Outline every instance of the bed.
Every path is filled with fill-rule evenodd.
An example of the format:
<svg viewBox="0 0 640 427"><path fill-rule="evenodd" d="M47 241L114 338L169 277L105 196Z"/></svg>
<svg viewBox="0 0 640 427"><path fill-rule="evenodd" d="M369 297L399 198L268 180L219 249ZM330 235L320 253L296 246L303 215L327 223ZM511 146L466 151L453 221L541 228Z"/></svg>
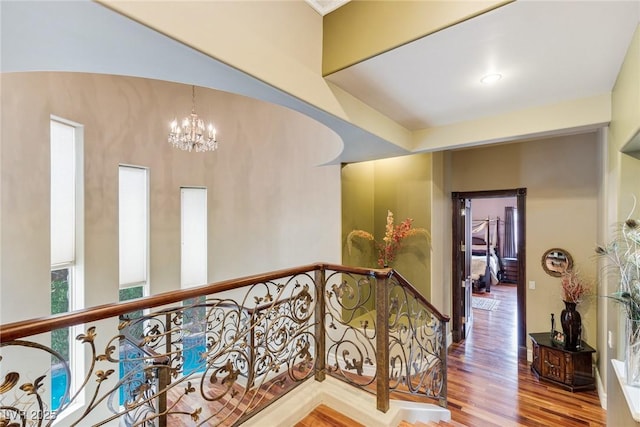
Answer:
<svg viewBox="0 0 640 427"><path fill-rule="evenodd" d="M503 268L502 261L499 254L499 233L500 217L493 219L474 220L472 230L472 246L471 277L474 292L490 292L491 285L496 285L500 280L503 274Z"/></svg>

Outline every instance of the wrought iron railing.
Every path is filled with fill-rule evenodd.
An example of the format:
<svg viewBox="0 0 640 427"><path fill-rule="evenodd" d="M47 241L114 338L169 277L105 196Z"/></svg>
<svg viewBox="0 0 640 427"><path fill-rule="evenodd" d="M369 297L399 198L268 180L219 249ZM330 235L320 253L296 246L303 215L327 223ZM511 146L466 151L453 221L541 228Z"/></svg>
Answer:
<svg viewBox="0 0 640 427"><path fill-rule="evenodd" d="M112 425L141 426L174 425L179 418L182 425L239 425L279 397L312 377L321 382L327 374L377 395L377 409L387 412L390 398L410 394L446 407L446 324L449 318L441 314L403 278L391 269L373 270L324 264L314 264L140 299L0 326L0 426L51 425L55 419L62 425ZM75 338L86 348L86 370L78 372L49 346L51 330L86 324L85 331ZM53 394L51 357L61 361L66 378Z"/></svg>

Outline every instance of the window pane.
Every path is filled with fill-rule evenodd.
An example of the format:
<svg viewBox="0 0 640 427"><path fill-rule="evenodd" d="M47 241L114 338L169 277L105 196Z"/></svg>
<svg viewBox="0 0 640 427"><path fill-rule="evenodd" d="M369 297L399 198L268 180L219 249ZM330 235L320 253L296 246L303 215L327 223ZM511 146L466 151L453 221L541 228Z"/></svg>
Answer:
<svg viewBox="0 0 640 427"><path fill-rule="evenodd" d="M183 374L187 375L193 372L203 372L206 367L206 349L206 316L205 297L198 297L184 301L183 333L182 346L184 360L183 363Z"/></svg>
<svg viewBox="0 0 640 427"><path fill-rule="evenodd" d="M147 169L121 166L119 170L119 261L120 265L119 278L121 287L129 284L146 282L147 278L148 211L148 198Z"/></svg>
<svg viewBox="0 0 640 427"><path fill-rule="evenodd" d="M120 404L127 402L134 402L136 398L139 387L144 384L145 380L144 373L144 365L145 355L138 346L144 334L144 322L135 320L143 316L142 309L125 315L129 319L133 320L128 326L121 330L123 337L120 341L119 372L119 377L123 382L119 389ZM144 294L144 286L137 286L133 287L120 289L119 294L120 301L126 301L142 297Z"/></svg>
<svg viewBox="0 0 640 427"><path fill-rule="evenodd" d="M207 190L203 188L181 188L181 286L184 288L208 283L207 282Z"/></svg>
<svg viewBox="0 0 640 427"><path fill-rule="evenodd" d="M51 331L51 348L62 356L62 360L52 355L51 360L51 404L52 410L55 410L61 405L69 379L63 361L70 364L70 336L71 332L70 328L64 328ZM69 311L69 306L70 270L68 268L51 271L51 314L63 313Z"/></svg>
<svg viewBox="0 0 640 427"><path fill-rule="evenodd" d="M69 311L69 268L51 271L51 314L57 314Z"/></svg>
<svg viewBox="0 0 640 427"><path fill-rule="evenodd" d="M136 287L126 288L120 289L119 294L119 300L122 301L133 300L131 299L141 298L143 295L143 288L142 286L138 286Z"/></svg>
<svg viewBox="0 0 640 427"><path fill-rule="evenodd" d="M52 270L50 274L50 301L52 314L64 313L83 307L83 280L82 276L83 250L83 193L82 126L65 120L52 117L50 121L50 256ZM52 350L58 355L51 357L50 392L50 408L54 410L65 404L78 388L83 379L83 346L73 338L81 332L81 326L52 330L50 337ZM81 405L84 399L81 394L75 402Z"/></svg>
<svg viewBox="0 0 640 427"><path fill-rule="evenodd" d="M50 121L51 133L51 195L51 265L73 262L75 257L75 175L76 171L75 164L75 128L59 122Z"/></svg>
<svg viewBox="0 0 640 427"><path fill-rule="evenodd" d="M121 302L143 297L144 295L144 286L135 286L137 287L123 288L119 290L119 299ZM132 337L137 339L142 337L143 333L143 327L142 323L134 323L124 331ZM139 318L143 316L143 310L138 310L127 314L125 316L130 319L135 319Z"/></svg>

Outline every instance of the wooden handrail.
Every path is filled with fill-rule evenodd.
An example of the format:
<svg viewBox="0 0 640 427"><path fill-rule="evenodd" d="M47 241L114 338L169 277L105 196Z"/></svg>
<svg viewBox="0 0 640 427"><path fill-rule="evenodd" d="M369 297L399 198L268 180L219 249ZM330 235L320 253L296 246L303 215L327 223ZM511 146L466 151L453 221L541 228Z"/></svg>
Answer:
<svg viewBox="0 0 640 427"><path fill-rule="evenodd" d="M387 278L393 275L399 278L404 286L408 287L441 321L449 322L449 317L442 314L431 304L405 279L392 269L371 269L324 263L316 263L309 265L291 268L235 279L228 280L177 291L172 291L124 302L106 304L80 310L0 325L0 343L6 342L71 326L115 317L135 311L147 309L170 304L194 298L235 289L249 285L318 270L332 270L345 273L368 275L377 278Z"/></svg>
<svg viewBox="0 0 640 427"><path fill-rule="evenodd" d="M451 321L449 316L443 314L426 299L418 290L399 273L395 270L391 270L390 275L397 278L400 284L404 287L410 290L415 298L417 299L434 313L438 320L445 322Z"/></svg>

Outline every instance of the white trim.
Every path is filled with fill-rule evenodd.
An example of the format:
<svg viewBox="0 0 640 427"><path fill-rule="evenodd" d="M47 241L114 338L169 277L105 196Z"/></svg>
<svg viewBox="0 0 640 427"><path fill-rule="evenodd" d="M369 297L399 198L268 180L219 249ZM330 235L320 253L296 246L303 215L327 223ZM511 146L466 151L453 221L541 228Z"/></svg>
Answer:
<svg viewBox="0 0 640 427"><path fill-rule="evenodd" d="M244 427L281 427L294 425L314 410L318 405L323 404L335 410L368 427L396 426L403 421L416 424L451 420L451 414L449 410L433 404L394 400L390 400L390 408L386 413L376 410L376 396L328 376L324 381L319 382L311 378L244 423Z"/></svg>
<svg viewBox="0 0 640 427"><path fill-rule="evenodd" d="M85 214L84 185L84 125L55 115L50 115L50 122L56 122L73 128L74 178L74 251L73 259L69 262L50 265L50 271L68 269L69 296L68 301L68 311L80 310L85 307L84 255L85 228L84 230ZM84 378L85 354L85 346L73 338L80 334L85 332L85 328L82 324L69 327L69 366L72 377L70 379L70 398L79 389ZM85 404L85 394L83 390L77 397L53 424L57 424L62 419Z"/></svg>
<svg viewBox="0 0 640 427"><path fill-rule="evenodd" d="M607 394L603 383L597 365L594 365L594 373L596 381L597 390L600 401L601 406L605 411L607 408Z"/></svg>
<svg viewBox="0 0 640 427"><path fill-rule="evenodd" d="M618 381L631 415L636 422L640 422L640 387L627 386L625 378L625 367L623 361L612 359L611 362L614 369L613 369Z"/></svg>

